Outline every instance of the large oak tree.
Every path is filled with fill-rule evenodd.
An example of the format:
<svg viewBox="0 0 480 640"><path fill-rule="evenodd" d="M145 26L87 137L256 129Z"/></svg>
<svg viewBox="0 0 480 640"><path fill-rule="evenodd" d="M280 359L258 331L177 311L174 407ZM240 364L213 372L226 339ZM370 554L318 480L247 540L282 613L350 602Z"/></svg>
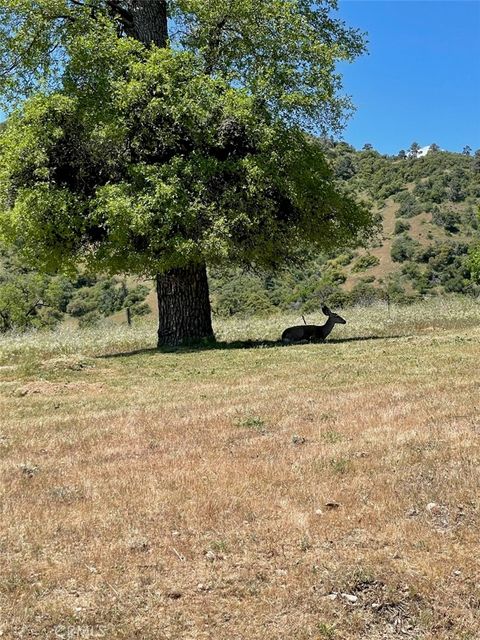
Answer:
<svg viewBox="0 0 480 640"><path fill-rule="evenodd" d="M236 263L272 267L298 254L300 247L327 250L360 242L372 231L372 215L338 189L314 134L338 132L351 105L341 94L341 80L335 69L339 60L351 61L365 49L362 35L334 17L335 1L296 0L3 0L0 10L0 88L10 117L0 140L0 230L5 240L16 242L25 257L48 271L81 263L102 272L148 275L156 278L159 307L158 346L213 337L206 266Z"/></svg>

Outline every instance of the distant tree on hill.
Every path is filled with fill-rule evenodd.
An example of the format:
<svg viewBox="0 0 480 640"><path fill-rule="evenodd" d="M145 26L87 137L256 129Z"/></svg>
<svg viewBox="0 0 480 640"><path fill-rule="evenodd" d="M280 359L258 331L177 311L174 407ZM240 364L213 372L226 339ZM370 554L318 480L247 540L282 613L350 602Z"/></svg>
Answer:
<svg viewBox="0 0 480 640"><path fill-rule="evenodd" d="M434 143L432 143L429 148L429 152L433 152L434 153L440 151L440 148L438 144Z"/></svg>
<svg viewBox="0 0 480 640"><path fill-rule="evenodd" d="M414 158L416 158L417 157L420 150L420 147L418 143L417 142L413 142L410 147L409 151L409 155Z"/></svg>
<svg viewBox="0 0 480 640"><path fill-rule="evenodd" d="M451 177L449 186L449 190L448 194L451 201L454 202L459 202L465 199L465 192L463 188L463 177L461 172L456 171Z"/></svg>
<svg viewBox="0 0 480 640"><path fill-rule="evenodd" d="M466 145L463 149L462 154L468 156L470 156L472 151L471 147L468 145Z"/></svg>
<svg viewBox="0 0 480 640"><path fill-rule="evenodd" d="M355 166L350 156L344 156L340 161L337 166L335 170L335 177L345 180L347 180L354 176L356 172Z"/></svg>
<svg viewBox="0 0 480 640"><path fill-rule="evenodd" d="M473 280L480 284L480 244L478 244L471 249L468 262L468 266ZM478 218L480 221L480 206L478 212Z"/></svg>
<svg viewBox="0 0 480 640"><path fill-rule="evenodd" d="M398 156L399 159L405 159L407 156L406 152L403 149L399 151Z"/></svg>
<svg viewBox="0 0 480 640"><path fill-rule="evenodd" d="M480 149L477 149L474 154L473 171L476 173L480 173Z"/></svg>
<svg viewBox="0 0 480 640"><path fill-rule="evenodd" d="M369 143L365 143L363 147L363 150L368 151L368 150L372 150L373 149L373 145Z"/></svg>

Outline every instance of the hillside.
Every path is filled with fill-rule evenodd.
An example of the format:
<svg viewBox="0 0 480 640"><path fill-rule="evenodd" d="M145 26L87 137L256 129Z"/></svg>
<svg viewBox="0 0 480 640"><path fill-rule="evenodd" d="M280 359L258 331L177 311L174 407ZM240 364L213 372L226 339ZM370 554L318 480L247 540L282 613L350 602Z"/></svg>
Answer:
<svg viewBox="0 0 480 640"><path fill-rule="evenodd" d="M222 314L259 310L270 311L277 307L308 311L318 307L319 299L338 306L368 302L387 297L396 302L408 302L426 295L440 295L453 292L477 296L480 289L471 279L468 263L468 249L479 241L478 216L480 201L480 152L474 156L433 150L419 158L398 156L392 157L384 156L369 148L358 152L345 143L326 145L326 150L338 180L348 192L360 194L366 204L377 212L381 230L371 247L347 251L331 256L320 255L312 257L304 266L291 267L278 274L266 274L233 272L213 274L214 307Z"/></svg>
<svg viewBox="0 0 480 640"><path fill-rule="evenodd" d="M439 293L453 291L470 293L469 273L464 267L464 257L470 245L478 239L478 210L480 202L480 158L434 150L419 158L385 157L370 149L357 153L346 145L338 145L333 154L337 174L346 182L350 190L366 193L382 218L381 246L375 247L362 255L371 255L379 260L379 264L366 269L374 282L381 285L390 277L398 278L403 286L424 293ZM352 287L363 279L355 268L347 270L348 286ZM431 261L438 253L443 255L442 261ZM349 173L344 167L350 167Z"/></svg>

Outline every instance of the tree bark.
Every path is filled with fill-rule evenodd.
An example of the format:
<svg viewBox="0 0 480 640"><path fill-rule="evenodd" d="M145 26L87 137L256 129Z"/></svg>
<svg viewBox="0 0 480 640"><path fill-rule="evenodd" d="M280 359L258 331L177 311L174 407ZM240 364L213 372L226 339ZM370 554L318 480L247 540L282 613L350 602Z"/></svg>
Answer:
<svg viewBox="0 0 480 640"><path fill-rule="evenodd" d="M186 267L173 269L167 272L157 274L156 282L159 316L158 347L179 345L205 339L213 339L213 335L207 275L205 264L193 264ZM127 0L128 14L122 19L126 33L148 46L154 44L159 47L166 47L168 42L167 9L166 0ZM111 6L116 4L119 0L109 0Z"/></svg>
<svg viewBox="0 0 480 640"><path fill-rule="evenodd" d="M154 44L159 47L166 47L168 38L167 17L167 9L165 0L129 0L128 4L131 17L131 36L148 46Z"/></svg>
<svg viewBox="0 0 480 640"><path fill-rule="evenodd" d="M156 284L159 314L158 347L180 345L213 338L208 282L205 263L171 270L167 272L156 276Z"/></svg>

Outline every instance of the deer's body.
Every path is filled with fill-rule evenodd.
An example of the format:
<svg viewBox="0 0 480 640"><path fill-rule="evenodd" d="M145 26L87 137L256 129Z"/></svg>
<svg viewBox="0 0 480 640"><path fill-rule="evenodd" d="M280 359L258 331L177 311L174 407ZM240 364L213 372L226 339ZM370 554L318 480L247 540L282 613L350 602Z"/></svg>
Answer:
<svg viewBox="0 0 480 640"><path fill-rule="evenodd" d="M303 341L324 341L331 332L336 323L345 324L346 322L342 317L330 311L329 307L323 306L322 309L323 313L328 316L327 322L323 325L300 325L287 328L282 335L282 342L287 343Z"/></svg>

